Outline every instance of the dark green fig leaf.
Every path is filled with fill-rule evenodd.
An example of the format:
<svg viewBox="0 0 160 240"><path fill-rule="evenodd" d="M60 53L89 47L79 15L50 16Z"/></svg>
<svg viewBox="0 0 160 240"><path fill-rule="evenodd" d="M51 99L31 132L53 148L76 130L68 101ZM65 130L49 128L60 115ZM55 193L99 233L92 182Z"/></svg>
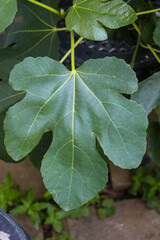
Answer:
<svg viewBox="0 0 160 240"><path fill-rule="evenodd" d="M154 40L156 44L160 47L160 20L159 22L158 20L157 25L154 32Z"/></svg>
<svg viewBox="0 0 160 240"><path fill-rule="evenodd" d="M74 0L73 5L70 10L66 18L66 25L69 30L73 30L81 36L85 38L98 41L107 39L107 33L103 26L107 27L111 29L116 29L130 24L136 21L137 17L134 11L128 4L121 0L108 1L92 0Z"/></svg>
<svg viewBox="0 0 160 240"><path fill-rule="evenodd" d="M14 59L13 59L11 60L10 60L5 64L4 65L0 63L0 80L1 78L0 85L0 159L9 162L13 162L13 160L8 154L5 147L4 142L4 136L3 123L5 116L5 114L9 107L13 105L20 100L21 100L24 95L25 94L21 92L17 92L9 85L8 81L9 75L9 71L11 71L16 63L18 63L20 62Z"/></svg>
<svg viewBox="0 0 160 240"><path fill-rule="evenodd" d="M149 125L148 129L147 133L148 132L149 141L148 146L148 150L149 154L154 162L158 164L160 167L160 123L158 122L151 122Z"/></svg>
<svg viewBox="0 0 160 240"><path fill-rule="evenodd" d="M146 114L142 107L136 103L125 98L121 93L132 94L137 88L137 82L136 75L124 61L114 57L95 60L90 60L74 71L70 71L62 64L45 56L44 58L28 58L14 68L10 76L10 83L15 90L20 91L26 91L26 96L21 102L10 108L7 114L4 125L6 135L5 142L9 154L17 161L27 155L39 142L45 132L52 131L54 136L51 145L43 158L41 171L43 176L45 185L53 196L55 200L63 209L68 210L79 207L95 196L105 185L107 178L107 167L105 162L98 153L96 147L96 138L97 138L104 152L115 164L125 168L136 168L140 163L146 147L146 135L147 119Z"/></svg>
<svg viewBox="0 0 160 240"><path fill-rule="evenodd" d="M16 64L20 63L18 62L21 62L16 59L9 59L6 61L4 61L2 60L3 58L2 54L1 56L2 57L1 59L2 61L0 63L0 80L4 82L8 82L9 80L9 74L10 72ZM0 89L2 89L2 86L0 86Z"/></svg>
<svg viewBox="0 0 160 240"><path fill-rule="evenodd" d="M15 17L11 26L6 30L4 34L0 35L0 48L6 48L11 45L13 45L10 51L13 50L7 57L17 57L20 59L24 59L24 57L29 56L37 57L38 56L49 56L55 59L59 59L59 52L58 54L59 46L59 40L58 35L56 29L57 22L60 18L56 15L25 0L18 0L18 11ZM48 0L47 3L50 6L57 7L57 3L53 0ZM47 1L41 0L42 3Z"/></svg>
<svg viewBox="0 0 160 240"><path fill-rule="evenodd" d="M14 17L15 17L17 10L17 0L1 0L0 3L0 32L3 32L5 29L6 28L12 23Z"/></svg>
<svg viewBox="0 0 160 240"><path fill-rule="evenodd" d="M160 72L158 72L149 77L139 84L139 87L137 92L132 95L132 99L136 101L138 103L142 105L148 114L155 108L160 108ZM160 116L160 111L159 113L159 118Z"/></svg>
<svg viewBox="0 0 160 240"><path fill-rule="evenodd" d="M12 158L7 154L6 149L4 143L4 137L3 122L5 117L5 113L8 108L20 100L21 100L24 95L24 92L17 92L13 90L11 86L6 82L8 81L0 81L0 159L11 162L13 162Z"/></svg>
<svg viewBox="0 0 160 240"><path fill-rule="evenodd" d="M3 122L5 117L5 113L0 113L0 159L5 161L8 162L14 162L14 161L8 154L6 150L6 148L4 144L4 137Z"/></svg>
<svg viewBox="0 0 160 240"><path fill-rule="evenodd" d="M155 15L150 15L150 18L144 19L141 20L141 35L142 39L145 43L152 44L153 42L153 33L155 29L156 26Z"/></svg>

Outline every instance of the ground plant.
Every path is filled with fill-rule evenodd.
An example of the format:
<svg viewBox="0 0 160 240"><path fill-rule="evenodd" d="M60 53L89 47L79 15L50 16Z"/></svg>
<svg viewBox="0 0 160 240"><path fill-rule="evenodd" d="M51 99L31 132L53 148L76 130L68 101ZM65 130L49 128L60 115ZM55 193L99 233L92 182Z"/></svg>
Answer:
<svg viewBox="0 0 160 240"><path fill-rule="evenodd" d="M147 115L154 109L160 118L160 72L155 73L138 85L138 80L133 69L139 46L149 49L159 64L160 30L160 21L158 15L159 8L155 9L152 1L137 0L133 1L114 0L110 1L90 0L73 0L72 4L65 9L59 8L60 1L56 0L1 0L0 5L0 79L0 158L6 161L20 161L30 154L31 159L40 169L46 187L60 207L67 211L80 207L94 197L105 185L108 180L108 170L105 156L116 165L122 168L131 169L139 166L146 151L146 130L148 126ZM111 32L115 32L122 28L135 33L137 40L130 66L124 60L114 57L109 57L88 60L77 68L75 59L75 49L80 42L85 39L96 41L105 41ZM160 164L160 153L159 142L160 130L159 121L149 127L148 134L150 139L149 152L154 161ZM59 35L62 30L70 32L71 48L61 59L59 53ZM31 200L29 206L23 200L23 208L32 215L34 207ZM64 62L71 53L71 66L65 66ZM65 23L65 27L58 27L58 22L62 19ZM101 210L102 215L109 214ZM75 35L80 37L75 42Z"/></svg>
<svg viewBox="0 0 160 240"><path fill-rule="evenodd" d="M82 217L89 217L90 213L90 207L96 207L99 218L102 219L113 215L115 211L114 207L114 203L113 199L109 199L107 195L102 197L99 193L96 196L83 206L77 209L72 210L67 212L59 208L55 203L52 198L51 194L47 191L41 199L36 199L33 192L31 188L27 189L23 194L18 185L15 187L10 173L8 173L4 180L3 184L0 187L0 208L12 215L12 216L16 215L20 215L26 214L34 224L36 230L39 230L39 227L45 225L51 226L58 235L58 240L74 240L65 230L63 221L68 217L78 219ZM53 238L49 239L52 240Z"/></svg>
<svg viewBox="0 0 160 240"><path fill-rule="evenodd" d="M159 202L160 196L160 171L158 167L152 166L149 164L148 163L145 167L141 167L135 170L135 171L132 178L133 182L133 183L132 187L128 190L131 195L141 197L141 198L147 205L150 208L156 209L157 212L160 213L160 200Z"/></svg>

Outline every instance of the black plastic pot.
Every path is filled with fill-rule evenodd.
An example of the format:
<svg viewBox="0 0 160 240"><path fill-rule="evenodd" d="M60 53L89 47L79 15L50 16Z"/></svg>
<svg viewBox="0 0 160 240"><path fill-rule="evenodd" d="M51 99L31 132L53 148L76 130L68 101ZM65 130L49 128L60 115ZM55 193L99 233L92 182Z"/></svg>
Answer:
<svg viewBox="0 0 160 240"><path fill-rule="evenodd" d="M31 240L31 239L27 233L14 221L11 217L2 210L0 208L0 240Z"/></svg>

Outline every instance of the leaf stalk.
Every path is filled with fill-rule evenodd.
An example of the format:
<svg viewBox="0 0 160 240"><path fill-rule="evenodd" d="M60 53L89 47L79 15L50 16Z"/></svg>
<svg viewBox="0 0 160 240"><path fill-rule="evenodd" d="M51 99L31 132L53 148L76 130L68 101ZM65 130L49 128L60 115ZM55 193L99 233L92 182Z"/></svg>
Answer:
<svg viewBox="0 0 160 240"><path fill-rule="evenodd" d="M54 28L54 31L64 31L69 30L65 27L63 28Z"/></svg>
<svg viewBox="0 0 160 240"><path fill-rule="evenodd" d="M60 63L63 63L67 57L71 54L71 48L63 57L60 61ZM74 48L76 48L83 39L83 37L80 37L76 42L74 45Z"/></svg>
<svg viewBox="0 0 160 240"><path fill-rule="evenodd" d="M147 44L148 49L150 50L158 62L159 63L160 63L160 59L155 50L153 49L155 48L151 48L153 47L149 44ZM140 36L141 36L141 32L137 24L135 23L132 24L135 29Z"/></svg>
<svg viewBox="0 0 160 240"><path fill-rule="evenodd" d="M71 34L71 60L72 70L74 73L75 69L75 53L74 40L74 31L72 30L70 34Z"/></svg>
<svg viewBox="0 0 160 240"><path fill-rule="evenodd" d="M159 11L160 11L160 8L156 9L152 9L147 11L139 12L136 13L137 16L147 14L153 13Z"/></svg>
<svg viewBox="0 0 160 240"><path fill-rule="evenodd" d="M39 2L35 0L28 0L28 1L37 5L52 12L59 16L61 16L61 13L55 9L49 6Z"/></svg>
<svg viewBox="0 0 160 240"><path fill-rule="evenodd" d="M141 47L146 48L144 49L149 49L149 47L145 46L141 41L140 43ZM155 52L160 53L160 50L153 48Z"/></svg>
<svg viewBox="0 0 160 240"><path fill-rule="evenodd" d="M140 34L139 36L138 34L138 38L137 42L133 55L130 66L131 66L132 70L133 69L136 58L140 44L141 38Z"/></svg>

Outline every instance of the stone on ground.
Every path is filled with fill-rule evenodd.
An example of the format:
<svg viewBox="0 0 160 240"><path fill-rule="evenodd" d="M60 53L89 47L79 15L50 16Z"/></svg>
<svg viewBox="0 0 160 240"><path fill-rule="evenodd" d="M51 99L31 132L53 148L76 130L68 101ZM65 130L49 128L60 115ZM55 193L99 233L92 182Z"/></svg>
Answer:
<svg viewBox="0 0 160 240"><path fill-rule="evenodd" d="M20 189L25 192L28 187L31 187L34 193L37 198L42 198L42 197L46 190L44 186L40 172L37 170L29 159L25 159L25 160L19 163L8 163L1 160L0 161L0 184L3 184L4 179L8 172L10 172L14 183L20 185Z"/></svg>
<svg viewBox="0 0 160 240"><path fill-rule="evenodd" d="M95 209L91 207L91 212L90 217L86 218L82 218L77 220L75 219L68 219L68 224L71 236L76 238L76 240L136 240L160 240L160 215L154 210L148 209L142 201L138 199L131 199L127 200L124 200L116 202L115 205L116 212L114 216L100 220L97 216Z"/></svg>
<svg viewBox="0 0 160 240"><path fill-rule="evenodd" d="M116 166L112 163L109 164L110 174L112 189L115 191L119 191L129 189L127 188L131 187L132 183L131 176L132 178L131 173L131 171L129 170L119 168L121 167Z"/></svg>

